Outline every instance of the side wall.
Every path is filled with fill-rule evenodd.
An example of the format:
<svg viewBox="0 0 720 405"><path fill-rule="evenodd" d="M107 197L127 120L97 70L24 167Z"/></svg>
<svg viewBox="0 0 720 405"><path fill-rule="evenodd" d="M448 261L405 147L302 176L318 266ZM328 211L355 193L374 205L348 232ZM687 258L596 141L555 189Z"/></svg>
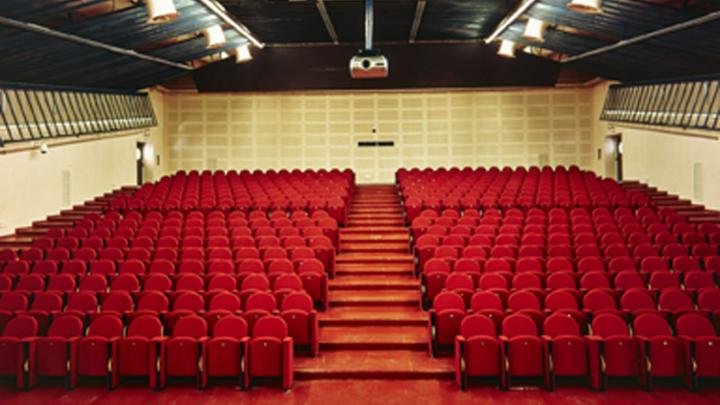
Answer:
<svg viewBox="0 0 720 405"><path fill-rule="evenodd" d="M393 182L395 170L400 167L577 164L586 167L593 164L593 89L545 89L539 90L425 92L420 91L246 94L165 94L165 149L170 173L182 169L242 169L350 167L358 173L358 181L364 183ZM392 140L396 146L384 148L360 148L356 143L362 140Z"/></svg>
<svg viewBox="0 0 720 405"><path fill-rule="evenodd" d="M18 227L27 226L33 221L43 219L48 215L53 214L121 186L135 184L136 180L136 163L135 156L137 136L130 135L63 145L51 145L47 154L41 154L38 149L11 152L0 156L0 172L6 174L0 178L0 188L5 198L0 199L0 235L10 234Z"/></svg>
<svg viewBox="0 0 720 405"><path fill-rule="evenodd" d="M47 154L40 154L39 144L23 143L0 148L0 189L4 198L0 198L0 236L12 234L16 228L30 225L32 221L43 219L58 212L122 186L136 184L136 142L151 143L154 154L145 158L145 181L151 181L164 174L163 143L163 94L151 91L151 98L160 126L151 129L98 136L90 135L75 139L63 139L56 142L48 141L49 149ZM156 160L159 154L161 158L159 167Z"/></svg>
<svg viewBox="0 0 720 405"><path fill-rule="evenodd" d="M595 126L596 137L595 142L596 148L603 148L605 135L622 134L623 150L623 163L624 179L641 181L715 209L720 209L720 143L717 139L720 133L708 131L688 130L673 128L646 126L639 126L601 121L597 120ZM598 118L608 87L606 83L595 87L594 97ZM594 169L601 174L605 174L604 164L602 159L595 162Z"/></svg>

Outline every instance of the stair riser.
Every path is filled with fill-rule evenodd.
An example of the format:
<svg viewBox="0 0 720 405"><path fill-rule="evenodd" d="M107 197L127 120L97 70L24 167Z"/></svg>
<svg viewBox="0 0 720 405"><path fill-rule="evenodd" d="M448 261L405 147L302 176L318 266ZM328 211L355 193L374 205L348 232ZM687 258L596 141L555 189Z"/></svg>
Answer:
<svg viewBox="0 0 720 405"><path fill-rule="evenodd" d="M420 304L419 300L407 301L340 301L336 301L330 300L330 306L333 307L401 307L418 307L419 309Z"/></svg>
<svg viewBox="0 0 720 405"><path fill-rule="evenodd" d="M399 270L395 271L391 270L336 270L336 276L381 276L385 275L390 276L396 276L400 275L407 276L414 276L414 271L410 270Z"/></svg>
<svg viewBox="0 0 720 405"><path fill-rule="evenodd" d="M394 227L363 226L362 226L352 228L343 228L342 231L343 234L365 234L369 233L378 234L393 234L397 235L402 234L404 235L409 234L407 228L402 227L398 226Z"/></svg>
<svg viewBox="0 0 720 405"><path fill-rule="evenodd" d="M428 344L425 342L406 342L388 343L390 342L374 343L354 342L340 343L320 342L320 351L327 350L401 350L424 351L428 350Z"/></svg>
<svg viewBox="0 0 720 405"><path fill-rule="evenodd" d="M409 326L423 326L427 325L427 320L397 320L389 319L385 320L379 319L337 319L321 320L319 321L321 327L324 326L339 326L348 327L371 326L390 326L394 327Z"/></svg>
<svg viewBox="0 0 720 405"><path fill-rule="evenodd" d="M329 286L329 290L358 291L377 291L381 290L388 291L410 291L419 289L419 285L374 285L370 284L366 285L359 285L339 285L335 286L331 285Z"/></svg>
<svg viewBox="0 0 720 405"><path fill-rule="evenodd" d="M398 254L406 253L410 253L409 248L362 248L345 245L341 246L341 252L354 253L400 253Z"/></svg>
<svg viewBox="0 0 720 405"><path fill-rule="evenodd" d="M430 379L435 380L451 380L455 377L453 372L400 372L402 371L394 372L372 371L353 372L349 371L345 372L325 372L321 371L315 372L307 372L300 370L295 370L294 376L296 380L306 381L313 380L326 380L343 379L366 380L426 380Z"/></svg>

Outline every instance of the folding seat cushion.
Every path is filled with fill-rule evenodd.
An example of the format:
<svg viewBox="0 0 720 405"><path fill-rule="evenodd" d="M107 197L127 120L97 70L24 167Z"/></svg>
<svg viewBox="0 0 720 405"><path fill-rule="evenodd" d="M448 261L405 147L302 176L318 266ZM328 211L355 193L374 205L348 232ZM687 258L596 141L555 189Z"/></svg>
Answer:
<svg viewBox="0 0 720 405"><path fill-rule="evenodd" d="M579 273L598 272L605 272L606 270L605 262L601 258L597 257L583 257L578 260L577 265L577 269Z"/></svg>
<svg viewBox="0 0 720 405"><path fill-rule="evenodd" d="M208 325L202 317L194 315L189 315L178 320L173 329L171 337L164 341L161 347L160 364L159 387L166 387L167 377L195 377L199 388L201 386L201 374L200 365L202 361L201 357L203 344L208 340Z"/></svg>
<svg viewBox="0 0 720 405"><path fill-rule="evenodd" d="M175 282L174 290L176 295L182 292L187 291L191 291L195 292L202 291L204 287L204 283L203 278L196 274L181 274L176 277Z"/></svg>
<svg viewBox="0 0 720 405"><path fill-rule="evenodd" d="M148 273L151 275L158 274L170 276L175 274L175 266L173 262L169 260L163 259L156 259L151 262L148 269Z"/></svg>
<svg viewBox="0 0 720 405"><path fill-rule="evenodd" d="M644 257L640 263L640 268L642 272L647 273L657 272L664 271L669 271L670 267L668 262L665 258L657 257Z"/></svg>
<svg viewBox="0 0 720 405"><path fill-rule="evenodd" d="M172 303L172 310L167 315L164 320L166 332L167 335L171 335L175 325L179 320L187 316L196 315L203 315L205 308L205 301L202 295L195 291L183 291L175 297Z"/></svg>
<svg viewBox="0 0 720 405"><path fill-rule="evenodd" d="M247 323L241 316L229 315L218 320L212 330L212 337L207 340L203 346L202 359L203 363L202 370L202 387L207 386L210 377L234 377L239 379L242 387L244 384L245 346L249 343Z"/></svg>
<svg viewBox="0 0 720 405"><path fill-rule="evenodd" d="M46 255L45 259L53 261L60 261L69 260L71 255L69 249L60 247L61 248L54 248L46 250Z"/></svg>
<svg viewBox="0 0 720 405"><path fill-rule="evenodd" d="M116 264L113 260L101 259L99 260L95 260L90 262L89 271L90 274L93 274L107 276L114 275L116 272Z"/></svg>
<svg viewBox="0 0 720 405"><path fill-rule="evenodd" d="M543 274L541 273L532 273L526 272L524 273L516 273L512 280L512 288L516 289L533 290L538 294L542 294L543 284L542 278Z"/></svg>
<svg viewBox="0 0 720 405"><path fill-rule="evenodd" d="M541 377L545 375L544 345L538 334L538 330L536 322L528 316L520 313L516 313L506 317L503 321L501 328L501 334L500 338L502 355L505 360L505 367L503 371L503 387L511 387L512 377Z"/></svg>
<svg viewBox="0 0 720 405"><path fill-rule="evenodd" d="M314 302L318 304L323 308L327 308L328 302L328 288L328 276L321 261L317 259L306 259L299 263L298 270L298 274L302 280L304 289L312 298Z"/></svg>
<svg viewBox="0 0 720 405"><path fill-rule="evenodd" d="M144 262L139 260L132 259L124 261L122 264L121 262L118 272L120 274L130 274L138 276L144 275L147 272Z"/></svg>
<svg viewBox="0 0 720 405"><path fill-rule="evenodd" d="M293 384L293 339L288 334L287 324L279 316L265 316L258 321L256 326L252 332L252 337L247 346L245 361L245 386L250 387L254 378L277 378L281 379L283 389L288 390Z"/></svg>
<svg viewBox="0 0 720 405"><path fill-rule="evenodd" d="M613 279L613 282L615 289L622 291L633 288L647 288L647 282L643 275L637 271L631 270L625 270L617 273Z"/></svg>
<svg viewBox="0 0 720 405"><path fill-rule="evenodd" d="M546 383L548 387L555 387L555 377L588 377L587 346L580 327L573 317L563 313L554 313L545 320L543 326L543 339L545 346L546 361L545 366L547 377Z"/></svg>
<svg viewBox="0 0 720 405"><path fill-rule="evenodd" d="M569 258L573 257L573 253L570 247L566 245L550 245L547 250L547 258Z"/></svg>
<svg viewBox="0 0 720 405"><path fill-rule="evenodd" d="M9 320L3 329L0 339L0 376L5 377L12 376L15 380L16 387L20 389L26 388L27 382L26 371L25 367L26 363L33 364L35 359L28 357L28 354L35 354L36 336L38 336L38 326L37 322L33 317L25 315L20 315Z"/></svg>
<svg viewBox="0 0 720 405"><path fill-rule="evenodd" d="M485 262L484 267L484 271L487 273L513 273L513 264L510 258L490 258Z"/></svg>
<svg viewBox="0 0 720 405"><path fill-rule="evenodd" d="M488 250L483 246L475 245L471 245L464 248L461 253L461 258L465 258L477 260L479 259L483 259L487 258L488 254Z"/></svg>
<svg viewBox="0 0 720 405"><path fill-rule="evenodd" d="M500 347L497 337L496 326L491 319L483 315L473 314L465 317L461 322L459 332L455 339L455 358L456 380L461 389L465 389L468 385L468 379L472 377L495 377L500 375L501 366Z"/></svg>
<svg viewBox="0 0 720 405"><path fill-rule="evenodd" d="M87 262L83 260L74 259L63 262L59 272L62 274L66 274L75 276L76 275L84 275L88 272L87 266Z"/></svg>
<svg viewBox="0 0 720 405"><path fill-rule="evenodd" d="M123 333L123 323L117 316L104 314L92 321L85 337L81 337L76 343L74 356L71 357L70 368L70 381L69 385L72 389L77 385L79 377L106 377L110 386L111 382L111 370L118 365L117 352L117 344Z"/></svg>
<svg viewBox="0 0 720 405"><path fill-rule="evenodd" d="M319 323L317 314L313 308L313 300L307 293L298 291L288 294L282 302L280 315L284 320L288 327L288 333L293 339L296 348L303 350L307 350L312 356L316 356L319 351Z"/></svg>
<svg viewBox="0 0 720 405"><path fill-rule="evenodd" d="M585 290L600 289L610 289L610 278L607 274L595 271L593 272L583 274L580 278L580 288Z"/></svg>
<svg viewBox="0 0 720 405"><path fill-rule="evenodd" d="M715 378L720 377L720 339L715 328L709 318L703 315L695 313L688 313L680 316L675 322L677 335L683 345L685 362L684 368L686 373L686 383L691 387L697 389L699 384L699 379L705 377L711 377Z"/></svg>
<svg viewBox="0 0 720 405"><path fill-rule="evenodd" d="M568 289L575 290L577 287L577 282L574 273L567 271L559 271L547 275L546 282L546 288L551 291L556 290L564 289Z"/></svg>
<svg viewBox="0 0 720 405"><path fill-rule="evenodd" d="M189 259L184 259L180 261L178 268L178 274L205 274L205 266L203 262L199 260Z"/></svg>
<svg viewBox="0 0 720 405"><path fill-rule="evenodd" d="M671 313L676 317L684 313L695 311L695 304L693 300L692 295L685 291L678 288L668 288L660 292L658 300L658 306L660 310Z"/></svg>
<svg viewBox="0 0 720 405"><path fill-rule="evenodd" d="M261 318L272 313L277 310L277 302L273 294L269 292L256 292L248 297L245 303L244 310L242 314L248 324L249 331L252 333L255 323Z"/></svg>
<svg viewBox="0 0 720 405"><path fill-rule="evenodd" d="M588 346L588 354L590 370L591 387L599 389L607 387L607 377L637 377L640 371L639 362L639 351L637 342L631 336L627 323L618 315L610 313L602 313L595 316L592 321L592 335L586 337Z"/></svg>
<svg viewBox="0 0 720 405"><path fill-rule="evenodd" d="M636 316L640 314L650 312L652 313L657 312L657 304L653 294L649 291L642 287L640 288L630 288L625 291L620 298L620 305L622 309Z"/></svg>
<svg viewBox="0 0 720 405"><path fill-rule="evenodd" d="M651 274L650 274L648 282L650 288L654 290L661 290L669 288L674 288L678 289L681 288L679 274L675 273L667 272L656 272Z"/></svg>
<svg viewBox="0 0 720 405"><path fill-rule="evenodd" d="M429 344L430 352L434 355L441 351L450 349L454 343L455 336L458 334L460 323L467 312L464 300L459 294L453 292L445 291L438 294L433 301L433 305L430 311L428 327L430 340Z"/></svg>
<svg viewBox="0 0 720 405"><path fill-rule="evenodd" d="M162 290L149 290L141 293L137 299L137 304L134 311L128 314L129 320L131 321L141 316L150 315L157 317L164 316L167 312L169 308L169 299Z"/></svg>
<svg viewBox="0 0 720 405"><path fill-rule="evenodd" d="M613 257L607 261L608 273L616 273L624 271L637 271L637 262L632 258L625 256L620 257Z"/></svg>
<svg viewBox="0 0 720 405"><path fill-rule="evenodd" d="M641 380L647 389L652 389L653 377L681 377L685 372L683 353L683 348L680 340L673 336L673 331L665 319L656 314L649 313L637 316L633 322L633 327L640 351L640 358L644 360L644 367L641 367Z"/></svg>
<svg viewBox="0 0 720 405"><path fill-rule="evenodd" d="M97 312L98 304L97 294L93 291L80 291L68 295L68 300L64 310L58 317L65 316L74 316L84 322L88 316Z"/></svg>
<svg viewBox="0 0 720 405"><path fill-rule="evenodd" d="M147 377L149 388L157 387L156 368L159 344L163 342L162 335L162 324L157 316L149 315L142 315L131 321L127 330L127 334L117 342L117 366L112 369L112 387L117 386L121 377Z"/></svg>
<svg viewBox="0 0 720 405"><path fill-rule="evenodd" d="M569 258L563 257L552 257L547 260L546 265L546 269L548 273L561 272L567 272L574 273L574 267L573 263Z"/></svg>
<svg viewBox="0 0 720 405"><path fill-rule="evenodd" d="M589 314L598 314L607 312L617 314L619 313L616 299L608 289L602 288L594 288L596 289L591 289L583 296L582 305L584 311Z"/></svg>
<svg viewBox="0 0 720 405"><path fill-rule="evenodd" d="M687 290L699 290L705 288L716 288L717 286L715 280L714 274L710 272L698 271L691 271L683 274L683 284Z"/></svg>
<svg viewBox="0 0 720 405"><path fill-rule="evenodd" d="M488 291L477 291L472 297L470 303L470 308L472 313L482 315L493 321L498 329L500 326L505 316L505 308L502 299L495 293Z"/></svg>
<svg viewBox="0 0 720 405"><path fill-rule="evenodd" d="M156 260L168 260L174 264L177 262L179 254L177 248L171 248L159 247L155 249L154 258Z"/></svg>
<svg viewBox="0 0 720 405"><path fill-rule="evenodd" d="M541 299L537 296L539 295L537 290L519 290L509 294L507 301L507 308L509 312L517 313L521 313L529 317L535 321L538 326L538 331L545 318L545 315L542 309Z"/></svg>

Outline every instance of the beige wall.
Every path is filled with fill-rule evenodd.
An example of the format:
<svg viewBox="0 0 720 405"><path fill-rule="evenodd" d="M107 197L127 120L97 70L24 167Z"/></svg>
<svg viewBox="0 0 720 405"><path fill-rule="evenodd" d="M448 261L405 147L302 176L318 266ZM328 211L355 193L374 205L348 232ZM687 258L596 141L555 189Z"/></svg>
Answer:
<svg viewBox="0 0 720 405"><path fill-rule="evenodd" d="M349 167L357 171L359 182L392 182L397 167L566 164L579 164L586 167L593 164L593 89L545 89L541 90L425 92L380 92L276 94L165 94L167 170L171 172L180 169L241 169ZM395 148L357 148L358 140L394 140Z"/></svg>
<svg viewBox="0 0 720 405"><path fill-rule="evenodd" d="M597 148L602 148L606 135L622 133L624 178L630 180L638 180L716 209L720 208L720 143L717 132L673 128L632 125L601 121L597 119L595 125L595 144ZM608 84L604 83L595 87L593 96L598 118L607 90ZM595 162L595 170L604 174L604 164L602 160Z"/></svg>
<svg viewBox="0 0 720 405"><path fill-rule="evenodd" d="M41 154L38 148L28 150L11 152L0 156L0 172L4 174L0 179L0 187L3 191L3 197L0 201L0 235L11 234L16 227L28 226L32 221L43 219L47 216L123 185L134 184L136 175L135 154L137 135L131 135L64 145L51 145L47 154Z"/></svg>

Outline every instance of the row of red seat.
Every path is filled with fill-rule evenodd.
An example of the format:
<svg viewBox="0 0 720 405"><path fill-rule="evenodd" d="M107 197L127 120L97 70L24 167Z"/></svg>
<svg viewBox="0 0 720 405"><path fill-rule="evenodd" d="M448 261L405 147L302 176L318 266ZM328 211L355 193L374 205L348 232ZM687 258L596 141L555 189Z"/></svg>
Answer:
<svg viewBox="0 0 720 405"><path fill-rule="evenodd" d="M602 207L618 206L631 207L648 205L648 198L636 192L627 192L614 181L607 179L600 180L593 173L580 171L577 167L571 167L569 172L559 166L558 170L531 168L527 170L520 168L514 170L506 167L501 172L498 168L484 169L433 169L405 171L401 169L396 174L410 222L424 209L432 209L438 211L445 209L511 208L516 207L526 208L539 207L545 209L556 207L570 208L575 207Z"/></svg>
<svg viewBox="0 0 720 405"><path fill-rule="evenodd" d="M636 378L644 388L651 389L655 378L670 377L683 381L688 387L697 388L699 377L720 377L720 353L717 349L720 339L708 318L700 314L688 313L675 320L673 328L664 317L651 313L645 313L635 317L630 324L622 317L612 313L600 313L592 319L591 334L584 335L573 317L557 312L546 318L540 327L528 316L518 313L507 316L498 329L494 322L482 314L472 314L458 319L454 345L457 383L464 390L473 377L496 377L500 382L500 386L506 389L512 386L514 379L532 377L539 379L548 388L554 387L557 377L585 378L593 389L607 388L609 377Z"/></svg>
<svg viewBox="0 0 720 405"><path fill-rule="evenodd" d="M211 328L203 317L188 314L177 320L172 332L165 334L161 320L155 315L141 315L133 319L126 327L116 315L102 314L95 318L86 329L82 321L73 315L54 318L46 336L38 336L38 323L32 316L19 315L9 321L0 339L0 374L15 376L18 388L34 387L39 377L65 377L69 388L75 388L82 377L105 377L109 388L117 387L123 377L146 377L150 388L163 388L171 377L195 378L200 389L206 387L211 377L230 377L238 379L242 387L249 387L255 379L273 377L281 379L283 389L289 389L293 382L293 330L307 328L308 312L301 309L288 309L279 315L266 314L257 319L252 331L243 317L229 312L220 317Z"/></svg>
<svg viewBox="0 0 720 405"><path fill-rule="evenodd" d="M170 177L165 177L155 183L144 185L132 195L122 196L111 203L111 208L122 210L210 210L214 209L248 211L253 209L270 210L326 210L340 223L345 223L347 210L354 187L354 174L348 170L344 172L335 170L330 172L284 173L277 173L270 171L266 174L259 171L252 173L244 171L239 174L235 171L210 173L180 172ZM307 199L307 195L313 195L312 199Z"/></svg>
<svg viewBox="0 0 720 405"><path fill-rule="evenodd" d="M717 274L703 271L691 271L684 273L679 273L664 271L645 273L634 270L622 270L611 274L595 271L579 274L563 271L546 274L538 272L526 272L516 273L500 272L488 273L450 272L441 267L440 270L430 271L423 273L421 279L423 291L423 296L427 301L431 301L444 289L471 291L475 289L486 289L496 291L506 291L512 288L517 289L531 288L541 290L575 289L614 288L618 290L626 290L632 288L649 288L655 290L674 288L686 290L690 292L709 287L718 288Z"/></svg>
<svg viewBox="0 0 720 405"><path fill-rule="evenodd" d="M73 269L64 269L59 273L43 273L36 271L31 274L13 272L15 265L27 264L27 262L11 262L0 276L0 291L18 290L31 291L42 291L50 287L54 280L65 279L54 276L80 277L80 287L88 276L97 276L106 279L105 288L109 285L111 289L115 285L111 282L123 276L136 280L125 289L133 292L140 284L139 278L162 277L193 275L210 277L222 275L236 281L237 284L242 284L246 278L252 275L267 276L271 282L284 275L298 275L305 289L322 308L326 308L328 297L328 278L322 263L316 259L304 259L294 263L287 259L273 259L263 262L258 259L246 259L235 266L229 261L218 261L210 262L206 273L202 262L194 260L181 261L176 272L170 261L158 261L152 262L149 273L142 261L132 260L126 261L116 269L113 262L108 260L100 260L91 262L86 272L79 266ZM84 262L70 262L80 266ZM39 262L37 266L51 262ZM13 274L18 274L14 281Z"/></svg>

